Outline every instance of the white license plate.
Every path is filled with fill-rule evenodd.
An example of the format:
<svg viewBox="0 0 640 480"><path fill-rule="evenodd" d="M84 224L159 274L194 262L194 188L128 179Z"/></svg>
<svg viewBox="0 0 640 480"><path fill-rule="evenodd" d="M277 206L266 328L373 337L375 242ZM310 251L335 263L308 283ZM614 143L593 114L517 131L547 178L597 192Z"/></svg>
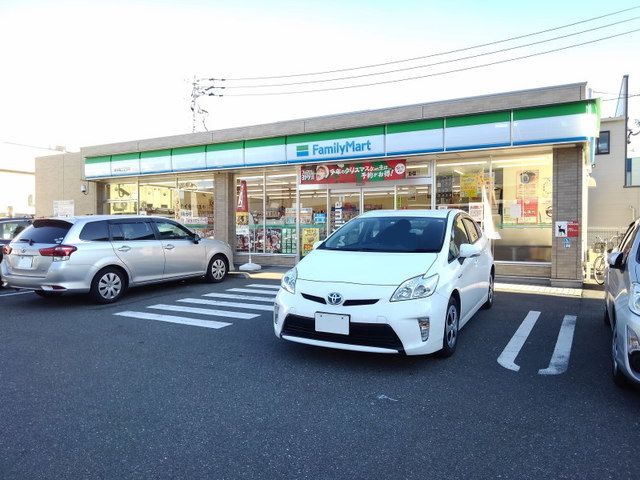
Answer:
<svg viewBox="0 0 640 480"><path fill-rule="evenodd" d="M324 313L319 312L315 314L315 330L319 332L331 333L347 335L349 334L349 330L350 316L348 315Z"/></svg>
<svg viewBox="0 0 640 480"><path fill-rule="evenodd" d="M17 267L19 269L32 269L33 263L33 257L31 256L20 256L18 260Z"/></svg>

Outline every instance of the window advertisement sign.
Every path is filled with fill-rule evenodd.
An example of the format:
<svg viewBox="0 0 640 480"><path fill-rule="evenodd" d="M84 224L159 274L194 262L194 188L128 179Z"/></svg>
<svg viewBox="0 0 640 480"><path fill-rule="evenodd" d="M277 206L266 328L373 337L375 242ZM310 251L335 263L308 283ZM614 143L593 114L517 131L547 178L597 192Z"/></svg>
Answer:
<svg viewBox="0 0 640 480"><path fill-rule="evenodd" d="M301 237L302 249L301 253L303 257L313 250L313 245L320 240L320 228L301 228Z"/></svg>
<svg viewBox="0 0 640 480"><path fill-rule="evenodd" d="M324 164L303 166L301 169L301 184L327 184L350 183L362 183L375 182L404 179L406 176L406 164L404 159L398 160L386 160L347 164Z"/></svg>

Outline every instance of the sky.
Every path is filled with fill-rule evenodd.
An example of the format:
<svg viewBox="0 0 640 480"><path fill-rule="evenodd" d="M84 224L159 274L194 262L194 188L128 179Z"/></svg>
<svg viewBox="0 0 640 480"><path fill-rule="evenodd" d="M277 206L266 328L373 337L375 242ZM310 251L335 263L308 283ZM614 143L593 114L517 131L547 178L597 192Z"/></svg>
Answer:
<svg viewBox="0 0 640 480"><path fill-rule="evenodd" d="M64 144L71 151L86 146L192 132L190 101L192 78L223 78L256 77L324 71L405 59L457 49L547 29L635 6L639 0L611 2L579 1L489 1L461 0L454 2L420 0L228 1L93 1L89 2L0 0L0 169L18 161L27 168L33 157L53 152L9 145L5 142L45 147ZM603 98L616 97L623 74L630 74L630 93L640 93L639 31L635 33L580 47L500 65L380 86L286 96L202 97L199 104L209 112L205 125L211 130L283 120L379 108L584 81ZM385 76L382 80L429 74L534 53L640 28L640 17L625 23L564 39L502 53ZM414 66L524 44L640 16L640 8L599 20L544 35L394 66ZM640 97L630 98L630 118L640 118ZM605 102L605 115L610 115L616 102ZM377 77L369 77L358 81L374 81Z"/></svg>

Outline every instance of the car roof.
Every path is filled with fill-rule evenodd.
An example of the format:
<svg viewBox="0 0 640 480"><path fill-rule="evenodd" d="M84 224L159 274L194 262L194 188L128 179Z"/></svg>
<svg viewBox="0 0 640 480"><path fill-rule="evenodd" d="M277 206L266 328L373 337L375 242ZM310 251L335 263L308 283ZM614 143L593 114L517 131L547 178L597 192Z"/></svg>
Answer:
<svg viewBox="0 0 640 480"><path fill-rule="evenodd" d="M79 223L85 223L91 221L116 220L121 220L134 219L138 220L143 219L157 219L166 220L169 218L165 217L146 215L137 215L134 214L130 215L87 215L71 216L67 217L63 216L54 217L54 216L35 219L36 220L56 220L65 221L72 224Z"/></svg>
<svg viewBox="0 0 640 480"><path fill-rule="evenodd" d="M399 216L408 217L416 217L447 218L450 213L465 213L461 210L455 209L424 209L408 210L404 209L402 210L374 210L363 213L360 217L395 217Z"/></svg>

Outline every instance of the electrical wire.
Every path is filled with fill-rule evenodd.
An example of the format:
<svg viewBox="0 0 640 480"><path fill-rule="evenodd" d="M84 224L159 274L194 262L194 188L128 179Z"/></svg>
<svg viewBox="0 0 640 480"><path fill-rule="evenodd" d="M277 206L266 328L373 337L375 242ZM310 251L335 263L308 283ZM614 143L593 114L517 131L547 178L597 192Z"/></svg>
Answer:
<svg viewBox="0 0 640 480"><path fill-rule="evenodd" d="M234 85L212 86L204 89L205 92L214 89L240 89L267 88L311 84L332 82L384 75L425 68L462 61L505 52L554 41L595 31L636 20L640 18L640 16L636 16L631 18L581 31L559 36L530 43L472 55L426 64L379 72L339 77L329 79L311 80L295 82L255 85Z"/></svg>
<svg viewBox="0 0 640 480"><path fill-rule="evenodd" d="M526 55L496 61L482 64L423 75L363 84L334 87L294 91L288 91L260 93L221 94L215 93L208 93L207 96L226 97L268 96L294 95L297 94L322 92L342 90L380 85L397 83L414 80L439 76L454 73L482 68L486 67L525 59L569 49L631 34L640 31L640 28L592 40Z"/></svg>
<svg viewBox="0 0 640 480"><path fill-rule="evenodd" d="M279 78L286 78L321 75L371 68L396 64L456 53L478 48L489 46L547 33L612 16L640 8L640 4L629 8L612 12L598 16L567 24L526 34L486 43L437 53L399 60L347 68L323 71L319 72L311 72L270 76L254 77L218 78L205 78L199 80L201 81L234 81L257 80L267 80Z"/></svg>
<svg viewBox="0 0 640 480"><path fill-rule="evenodd" d="M638 94L624 95L622 95L618 97L604 99L600 99L602 102L619 100L625 98L640 97L640 93L636 93Z"/></svg>

